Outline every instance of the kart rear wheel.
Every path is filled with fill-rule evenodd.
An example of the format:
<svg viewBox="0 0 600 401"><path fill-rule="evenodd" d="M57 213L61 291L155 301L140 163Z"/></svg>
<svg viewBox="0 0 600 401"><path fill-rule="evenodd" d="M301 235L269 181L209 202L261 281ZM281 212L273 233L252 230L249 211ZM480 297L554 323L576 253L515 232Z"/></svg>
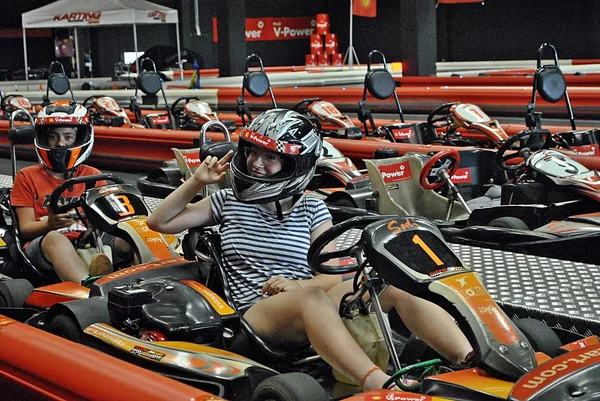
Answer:
<svg viewBox="0 0 600 401"><path fill-rule="evenodd" d="M47 326L47 331L60 337L65 338L73 342L80 343L83 336L83 332L75 318L69 314L65 313L60 313L53 317Z"/></svg>
<svg viewBox="0 0 600 401"><path fill-rule="evenodd" d="M298 372L291 372L270 377L261 382L257 387L252 396L252 401L327 401L330 399L321 385L312 377L304 373Z"/></svg>
<svg viewBox="0 0 600 401"><path fill-rule="evenodd" d="M562 344L560 339L556 333L550 327L540 320L528 318L520 319L515 321L515 325L521 330L536 352L541 352L552 358L556 357Z"/></svg>
<svg viewBox="0 0 600 401"><path fill-rule="evenodd" d="M525 230L530 230L526 223L522 220L518 218L509 216L503 216L505 217L496 218L489 222L489 225L495 227L507 228Z"/></svg>
<svg viewBox="0 0 600 401"><path fill-rule="evenodd" d="M0 307L23 307L26 300L33 291L34 289L33 285L26 279L11 279L11 280L0 281Z"/></svg>

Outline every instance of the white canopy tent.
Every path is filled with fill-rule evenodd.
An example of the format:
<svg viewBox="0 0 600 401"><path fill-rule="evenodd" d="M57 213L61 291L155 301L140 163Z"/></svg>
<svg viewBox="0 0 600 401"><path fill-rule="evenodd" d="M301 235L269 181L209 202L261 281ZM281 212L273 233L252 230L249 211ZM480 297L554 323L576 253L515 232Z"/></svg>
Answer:
<svg viewBox="0 0 600 401"><path fill-rule="evenodd" d="M176 30L176 38L180 78L183 79L183 70L181 62L181 57L178 14L177 10L144 0L59 0L52 3L22 14L23 39L25 66L25 74L28 87L28 65L27 52L26 29L31 28L74 28L75 35L75 50L77 62L77 76L80 77L79 51L78 47L77 32L78 27L90 28L114 25L133 25L134 47L136 55L138 54L137 29L137 24L175 24ZM136 60L136 71L140 72L137 58Z"/></svg>

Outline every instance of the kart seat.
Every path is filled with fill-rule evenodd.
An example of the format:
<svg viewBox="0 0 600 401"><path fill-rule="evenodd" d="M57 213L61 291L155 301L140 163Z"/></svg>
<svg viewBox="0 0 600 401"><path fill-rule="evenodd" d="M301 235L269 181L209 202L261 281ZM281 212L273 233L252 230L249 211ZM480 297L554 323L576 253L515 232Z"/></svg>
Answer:
<svg viewBox="0 0 600 401"><path fill-rule="evenodd" d="M400 157L370 160L365 160L373 192L377 195L377 207L380 214L411 216L421 216L431 219L445 220L449 203L449 199L433 191L424 189L420 184L419 177L424 165L423 158L416 155L406 155ZM454 201L450 218L454 220L464 220L468 218L468 213L466 209L461 203Z"/></svg>
<svg viewBox="0 0 600 401"><path fill-rule="evenodd" d="M315 353L310 345L298 347L281 348L267 343L247 322L235 305L231 291L227 281L226 273L221 255L220 242L218 234L206 232L201 228L189 230L183 241L184 257L189 260L195 260L198 253L205 255L201 258L210 261L203 263L208 266L200 266L200 270L206 270L206 286L222 297L240 315L241 332L230 347L230 351L245 355L260 362L280 364L289 364L295 361L301 361L305 358L314 357Z"/></svg>

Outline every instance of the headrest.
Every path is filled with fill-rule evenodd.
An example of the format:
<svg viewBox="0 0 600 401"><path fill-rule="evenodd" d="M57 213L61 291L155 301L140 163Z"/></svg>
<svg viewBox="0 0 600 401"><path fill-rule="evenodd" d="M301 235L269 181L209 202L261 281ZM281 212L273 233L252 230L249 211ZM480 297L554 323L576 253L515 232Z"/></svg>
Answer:
<svg viewBox="0 0 600 401"><path fill-rule="evenodd" d="M265 95L269 89L269 81L267 75L262 71L248 71L244 76L244 86L251 95L255 97L261 97Z"/></svg>
<svg viewBox="0 0 600 401"><path fill-rule="evenodd" d="M537 88L536 88L541 97L548 102L554 103L563 98L566 90L566 81L559 67L555 66L543 66L538 71Z"/></svg>
<svg viewBox="0 0 600 401"><path fill-rule="evenodd" d="M376 98L382 100L389 98L394 92L395 88L395 82L392 76L387 69L374 69L367 73L367 78L366 82L367 88L370 94Z"/></svg>
<svg viewBox="0 0 600 401"><path fill-rule="evenodd" d="M64 74L60 73L54 73L49 76L48 81L48 86L54 93L58 95L62 95L66 93L70 88L70 83L68 78Z"/></svg>

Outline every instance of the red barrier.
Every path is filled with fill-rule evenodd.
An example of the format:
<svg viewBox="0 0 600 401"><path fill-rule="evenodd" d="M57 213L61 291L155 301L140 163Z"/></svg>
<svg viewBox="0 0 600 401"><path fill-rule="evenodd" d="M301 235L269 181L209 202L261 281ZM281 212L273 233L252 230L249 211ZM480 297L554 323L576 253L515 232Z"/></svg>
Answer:
<svg viewBox="0 0 600 401"><path fill-rule="evenodd" d="M106 400L118 401L137 400L159 401L180 400L223 400L218 397L118 359L90 348L51 334L0 315L0 342L8 346L0 347L0 384L3 399Z"/></svg>

